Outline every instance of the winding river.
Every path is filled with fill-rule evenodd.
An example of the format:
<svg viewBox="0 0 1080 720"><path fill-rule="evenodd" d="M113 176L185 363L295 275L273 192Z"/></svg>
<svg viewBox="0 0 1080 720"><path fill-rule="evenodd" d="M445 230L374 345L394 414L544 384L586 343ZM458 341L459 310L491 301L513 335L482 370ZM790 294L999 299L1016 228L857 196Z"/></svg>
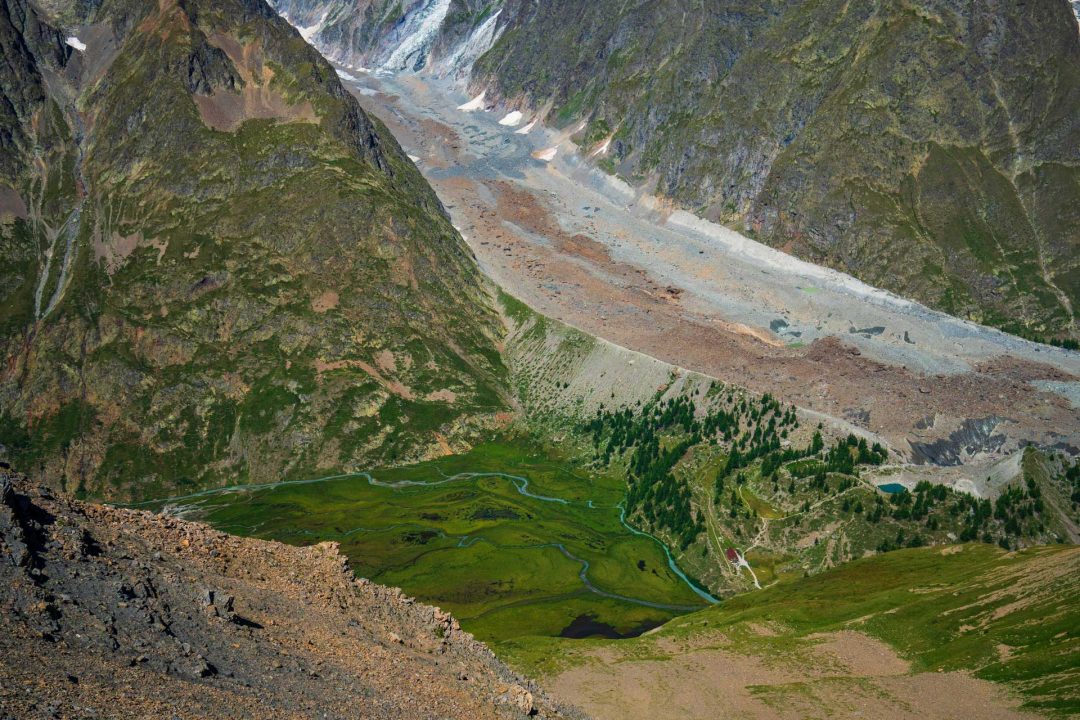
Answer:
<svg viewBox="0 0 1080 720"><path fill-rule="evenodd" d="M430 481L403 480L391 482L380 481L367 471L349 474L338 474L311 479L231 486L211 489L161 500L154 500L133 504L132 507L160 506L163 513L178 517L195 513L202 508L199 499L234 493L262 492L281 487L305 485L352 479L365 479L370 485L395 490L411 487L432 487L451 483L489 478L507 479L520 495L542 502L569 506L577 504L592 510L619 510L619 520L622 526L633 535L649 538L663 550L670 570L698 596L712 605L720 601L692 581L679 567L669 546L656 536L633 527L626 520L624 503L613 506L595 504L591 499L575 502L567 499L530 492L528 477L499 472L463 472ZM585 588L598 596L651 608L679 612L698 610L699 606L664 604L607 591L595 585L588 576L590 565L588 561L571 553L562 543L545 543L536 545L506 546L517 548L556 548L567 558L580 564L579 577ZM458 539L457 548L467 548L478 542L491 542L481 535L449 536ZM376 528L356 527L341 534L345 536L360 532L379 532L409 525L413 523L398 523L391 526ZM440 531L440 536L447 536Z"/></svg>

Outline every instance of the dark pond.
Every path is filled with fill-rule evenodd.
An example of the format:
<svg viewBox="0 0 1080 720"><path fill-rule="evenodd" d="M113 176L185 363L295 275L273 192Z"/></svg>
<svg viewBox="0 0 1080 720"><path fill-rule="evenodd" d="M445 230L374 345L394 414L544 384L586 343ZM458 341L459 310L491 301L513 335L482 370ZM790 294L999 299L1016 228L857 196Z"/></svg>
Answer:
<svg viewBox="0 0 1080 720"><path fill-rule="evenodd" d="M905 486L899 483L890 483L877 486L878 489L884 492L894 494L902 492L907 489Z"/></svg>
<svg viewBox="0 0 1080 720"><path fill-rule="evenodd" d="M596 619L595 615L589 614L584 614L578 616L559 633L561 637L576 639L599 637L610 639L625 639L637 637L663 623L659 620L646 620L624 633L620 633L616 628L609 624Z"/></svg>

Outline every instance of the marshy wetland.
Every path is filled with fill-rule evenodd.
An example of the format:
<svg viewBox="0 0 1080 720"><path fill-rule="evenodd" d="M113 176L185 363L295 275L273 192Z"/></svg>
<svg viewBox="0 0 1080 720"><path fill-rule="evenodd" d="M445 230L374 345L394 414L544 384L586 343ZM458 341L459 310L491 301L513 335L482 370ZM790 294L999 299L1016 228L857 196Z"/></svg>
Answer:
<svg viewBox="0 0 1080 720"><path fill-rule="evenodd" d="M678 569L662 542L629 526L623 520L624 478L587 471L518 439L485 444L468 453L410 466L311 480L222 489L151 503L150 507L204 521L231 533L301 545L338 541L357 573L452 611L465 627L484 640L501 640L526 635L581 637L592 636L622 637L639 634L676 616L708 606L712 599Z"/></svg>

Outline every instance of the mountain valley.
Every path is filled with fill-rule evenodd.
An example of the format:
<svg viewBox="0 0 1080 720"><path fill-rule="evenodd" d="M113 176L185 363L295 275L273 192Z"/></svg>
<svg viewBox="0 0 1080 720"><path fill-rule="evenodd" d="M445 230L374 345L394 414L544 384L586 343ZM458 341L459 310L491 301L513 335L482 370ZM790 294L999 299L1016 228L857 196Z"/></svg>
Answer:
<svg viewBox="0 0 1080 720"><path fill-rule="evenodd" d="M0 463L0 717L183 717L710 717L1065 718L1080 715L1077 567L1080 538L1080 355L1074 303L1080 301L1080 27L1066 0L1028 4L765 2L526 3L519 0L0 0Z"/></svg>
<svg viewBox="0 0 1080 720"><path fill-rule="evenodd" d="M362 11L341 0L278 0L277 7L338 63L392 72L413 69L466 82L470 93L574 132L602 168L708 219L721 221L763 242L962 317L1045 338L1076 339L1076 222L1078 123L1074 110L1080 91L1080 43L1068 2L1045 0L1022 7L995 2L972 7L949 0L912 4L874 3L736 2L709 9L692 2L595 3L451 0L360 3Z"/></svg>

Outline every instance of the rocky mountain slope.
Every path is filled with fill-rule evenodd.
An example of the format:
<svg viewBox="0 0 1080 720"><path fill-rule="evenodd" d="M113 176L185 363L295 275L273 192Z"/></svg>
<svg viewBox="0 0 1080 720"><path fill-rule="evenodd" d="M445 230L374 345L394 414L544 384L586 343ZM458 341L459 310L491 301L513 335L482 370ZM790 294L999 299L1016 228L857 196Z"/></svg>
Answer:
<svg viewBox="0 0 1080 720"><path fill-rule="evenodd" d="M481 275L432 191L381 124L367 116L342 86L327 62L261 0L71 1L3 0L0 4L0 147L0 451L33 476L77 492L122 498L196 486L334 472L377 460L391 462L445 453L460 445L505 407L497 320Z"/></svg>
<svg viewBox="0 0 1080 720"><path fill-rule="evenodd" d="M449 718L580 717L576 712L555 706L538 688L509 671L444 612L416 603L398 591L357 579L333 543L301 548L228 536L194 523L72 501L37 488L21 477L0 470L0 716L15 718L121 718L159 716L190 718L283 717Z"/></svg>
<svg viewBox="0 0 1080 720"><path fill-rule="evenodd" d="M436 0L354 4L333 0L280 0L278 6L329 56L346 64L391 70L426 68L438 74L471 75L470 88L487 102L539 113L554 125L585 124L578 138L605 167L707 217L732 225L755 238L957 315L1043 339L1077 338L1075 306L1080 298L1080 119L1080 32L1068 2L1044 0L1024 5L927 0L911 3L732 2L706 7L687 2L609 3Z"/></svg>
<svg viewBox="0 0 1080 720"><path fill-rule="evenodd" d="M500 21L502 3L483 0L412 0L402 3L385 0L273 0L271 4L331 59L350 65L359 62L368 69L386 71L418 71L429 67L429 59L438 61L429 68L441 73L453 72L464 78L477 59L488 50L504 28Z"/></svg>

